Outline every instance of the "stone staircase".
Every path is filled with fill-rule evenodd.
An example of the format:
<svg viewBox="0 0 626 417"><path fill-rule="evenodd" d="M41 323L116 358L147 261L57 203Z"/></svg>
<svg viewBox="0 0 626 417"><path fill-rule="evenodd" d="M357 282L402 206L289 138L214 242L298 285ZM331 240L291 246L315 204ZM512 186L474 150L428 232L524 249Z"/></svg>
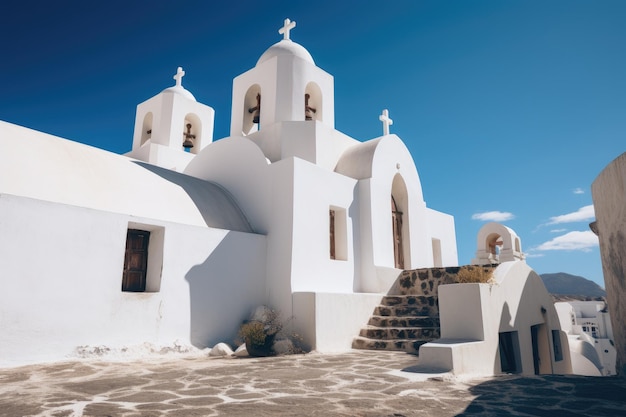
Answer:
<svg viewBox="0 0 626 417"><path fill-rule="evenodd" d="M382 298L380 305L376 307L366 326L362 328L359 335L353 340L352 347L356 349L385 350L399 350L417 354L420 346L439 337L440 331L437 286L455 282L459 267L449 267L447 268L431 268L403 271L394 284L387 295Z"/></svg>

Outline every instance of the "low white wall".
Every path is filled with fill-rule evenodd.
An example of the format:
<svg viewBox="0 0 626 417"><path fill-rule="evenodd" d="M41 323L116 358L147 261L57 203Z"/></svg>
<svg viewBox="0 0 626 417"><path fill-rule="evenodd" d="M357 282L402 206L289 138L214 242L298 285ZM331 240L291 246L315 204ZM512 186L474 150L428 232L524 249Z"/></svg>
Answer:
<svg viewBox="0 0 626 417"><path fill-rule="evenodd" d="M382 298L381 294L365 294L353 293L349 294L329 293L298 292L293 294L294 329L303 337L306 346L319 352L343 352L351 349L353 339L358 335L361 328L365 326L373 312L374 308L379 305Z"/></svg>
<svg viewBox="0 0 626 417"><path fill-rule="evenodd" d="M443 285L439 287L439 303L442 339L422 346L420 350L420 366L445 367L457 374L474 373L487 375L500 373L499 332L516 332L519 345L519 353L516 361L519 367L517 371L522 374L534 374L534 370L531 331L531 326L542 326L538 336L539 354L541 361L540 373L568 374L572 372L567 337L561 330L558 317L550 296L538 275L522 261L501 263L494 272L494 284L459 284ZM562 360L556 361L552 336L552 330L557 330L561 348ZM475 345L478 340L481 344Z"/></svg>
<svg viewBox="0 0 626 417"><path fill-rule="evenodd" d="M252 308L265 302L265 236L156 221L3 194L0 198L0 326L0 366L15 366L28 363L60 360L72 354L78 346L103 346L121 348L148 342L157 345L170 345L177 342L201 348L222 341L232 342L239 325ZM162 274L159 292L131 293L121 291L126 234L129 223L157 226L164 229Z"/></svg>

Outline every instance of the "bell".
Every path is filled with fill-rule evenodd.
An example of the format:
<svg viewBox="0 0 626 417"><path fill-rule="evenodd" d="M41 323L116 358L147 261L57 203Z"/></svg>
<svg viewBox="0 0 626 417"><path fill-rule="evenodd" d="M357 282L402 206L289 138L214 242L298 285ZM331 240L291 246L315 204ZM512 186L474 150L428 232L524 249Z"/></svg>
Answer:
<svg viewBox="0 0 626 417"><path fill-rule="evenodd" d="M261 98L260 94L257 94L256 99L256 106L248 109L249 114L250 113L254 113L253 118L253 123L255 124L259 124L260 118L260 110Z"/></svg>
<svg viewBox="0 0 626 417"><path fill-rule="evenodd" d="M195 147L194 146L194 145L190 138L186 138L186 139L183 143L183 147L187 149Z"/></svg>
<svg viewBox="0 0 626 417"><path fill-rule="evenodd" d="M186 134L184 131L183 135L185 139L183 143L183 147L186 149L190 149L190 148L194 147L194 145L191 139L195 139L195 135L191 134L191 129L192 125L190 123L186 124L187 131Z"/></svg>

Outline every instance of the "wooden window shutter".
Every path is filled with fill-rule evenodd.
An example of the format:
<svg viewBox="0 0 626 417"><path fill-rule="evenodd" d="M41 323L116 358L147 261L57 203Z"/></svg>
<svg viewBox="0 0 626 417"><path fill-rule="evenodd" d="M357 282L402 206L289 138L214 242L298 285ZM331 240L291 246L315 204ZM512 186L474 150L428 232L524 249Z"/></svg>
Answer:
<svg viewBox="0 0 626 417"><path fill-rule="evenodd" d="M122 291L133 292L144 292L146 288L147 265L148 255L148 245L150 236L150 232L141 230L129 229L127 235L123 275Z"/></svg>

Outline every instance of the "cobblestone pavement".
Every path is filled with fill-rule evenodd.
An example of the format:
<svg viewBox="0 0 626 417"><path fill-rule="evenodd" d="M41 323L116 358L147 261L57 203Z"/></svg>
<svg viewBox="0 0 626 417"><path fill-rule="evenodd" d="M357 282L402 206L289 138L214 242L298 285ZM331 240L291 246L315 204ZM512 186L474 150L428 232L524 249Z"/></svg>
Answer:
<svg viewBox="0 0 626 417"><path fill-rule="evenodd" d="M511 376L465 380L439 375L426 375L400 371L416 364L417 356L395 352L353 351L345 354L316 354L244 359L196 357L163 358L130 362L80 361L0 369L0 416L258 416L452 416L463 415L500 416L505 415L528 416L613 416L626 415L626 379L571 376L517 377Z"/></svg>

